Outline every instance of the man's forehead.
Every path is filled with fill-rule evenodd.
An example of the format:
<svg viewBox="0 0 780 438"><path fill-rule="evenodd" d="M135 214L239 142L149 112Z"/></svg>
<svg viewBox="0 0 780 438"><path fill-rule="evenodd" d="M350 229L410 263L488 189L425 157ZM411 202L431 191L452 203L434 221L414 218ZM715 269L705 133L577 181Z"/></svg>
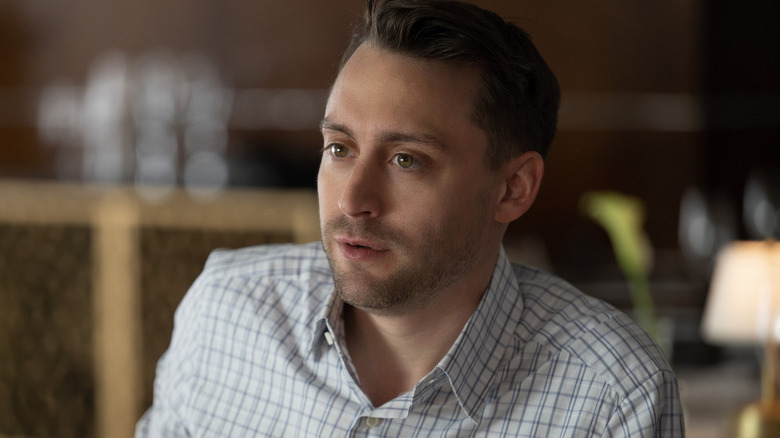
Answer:
<svg viewBox="0 0 780 438"><path fill-rule="evenodd" d="M467 125L474 125L472 112L480 77L476 71L441 61L434 61L397 53L368 45L359 47L341 71L332 88L327 102L324 121L321 127L329 127L346 133L364 127L366 123L376 132L382 131L384 136L407 136L433 143L447 144L446 138L451 131L457 131Z"/></svg>

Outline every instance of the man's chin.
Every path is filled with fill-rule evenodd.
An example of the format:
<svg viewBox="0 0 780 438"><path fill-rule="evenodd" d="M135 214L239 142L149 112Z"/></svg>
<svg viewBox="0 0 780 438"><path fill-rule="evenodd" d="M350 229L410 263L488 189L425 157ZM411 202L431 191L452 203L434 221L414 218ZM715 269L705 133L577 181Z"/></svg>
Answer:
<svg viewBox="0 0 780 438"><path fill-rule="evenodd" d="M383 281L367 272L351 270L346 272L342 271L338 271L334 272L334 277L336 290L343 301L348 304L361 309L381 308L386 305L387 297L388 293L387 288Z"/></svg>
<svg viewBox="0 0 780 438"><path fill-rule="evenodd" d="M403 302L396 302L399 300L388 300L386 296L376 296L365 290L358 292L339 288L337 291L341 300L347 305L374 315L386 315L402 313L401 309L406 307Z"/></svg>

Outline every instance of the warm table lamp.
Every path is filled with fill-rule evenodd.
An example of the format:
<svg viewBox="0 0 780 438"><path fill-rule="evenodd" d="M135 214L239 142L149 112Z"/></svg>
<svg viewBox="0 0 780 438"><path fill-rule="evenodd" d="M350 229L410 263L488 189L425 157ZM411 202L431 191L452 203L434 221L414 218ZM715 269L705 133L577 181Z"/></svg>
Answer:
<svg viewBox="0 0 780 438"><path fill-rule="evenodd" d="M780 402L777 397L778 371L777 343L780 338L780 243L772 241L745 241L733 243L720 252L716 265L702 323L703 335L707 341L720 344L745 345L764 343L766 360L762 372L762 399L744 408L735 418L730 436L739 437L780 437Z"/></svg>

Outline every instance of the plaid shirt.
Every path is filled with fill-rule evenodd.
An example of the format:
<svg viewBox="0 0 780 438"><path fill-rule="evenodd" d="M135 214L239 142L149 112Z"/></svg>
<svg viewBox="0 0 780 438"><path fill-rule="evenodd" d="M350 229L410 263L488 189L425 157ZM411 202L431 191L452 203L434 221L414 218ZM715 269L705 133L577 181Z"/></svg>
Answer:
<svg viewBox="0 0 780 438"><path fill-rule="evenodd" d="M330 267L319 242L302 246L266 246L215 252L177 310L172 343L158 365L153 405L137 425L136 436L248 437L253 436L306 437L362 436L403 436L676 437L685 435L676 379L658 346L627 317L604 303L580 293L560 279L534 269L511 264L502 251L485 296L444 359L411 390L376 408L362 391L345 347L341 300L334 293Z"/></svg>

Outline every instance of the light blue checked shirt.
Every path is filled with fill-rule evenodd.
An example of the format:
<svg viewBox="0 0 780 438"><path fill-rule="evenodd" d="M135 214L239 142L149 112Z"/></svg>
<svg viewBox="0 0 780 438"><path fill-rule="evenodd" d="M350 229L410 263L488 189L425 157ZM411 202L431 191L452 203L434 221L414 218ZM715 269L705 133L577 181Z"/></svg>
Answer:
<svg viewBox="0 0 780 438"><path fill-rule="evenodd" d="M252 437L257 436L300 437L379 436L397 437L494 436L551 437L679 437L685 434L676 378L658 347L629 318L608 305L582 294L560 279L531 268L512 265L502 251L485 296L446 356L413 390L375 408L362 391L345 347L341 300L334 293L330 268L320 243L301 245L266 246L215 252L177 310L171 346L158 364L153 404L138 424L136 436Z"/></svg>

